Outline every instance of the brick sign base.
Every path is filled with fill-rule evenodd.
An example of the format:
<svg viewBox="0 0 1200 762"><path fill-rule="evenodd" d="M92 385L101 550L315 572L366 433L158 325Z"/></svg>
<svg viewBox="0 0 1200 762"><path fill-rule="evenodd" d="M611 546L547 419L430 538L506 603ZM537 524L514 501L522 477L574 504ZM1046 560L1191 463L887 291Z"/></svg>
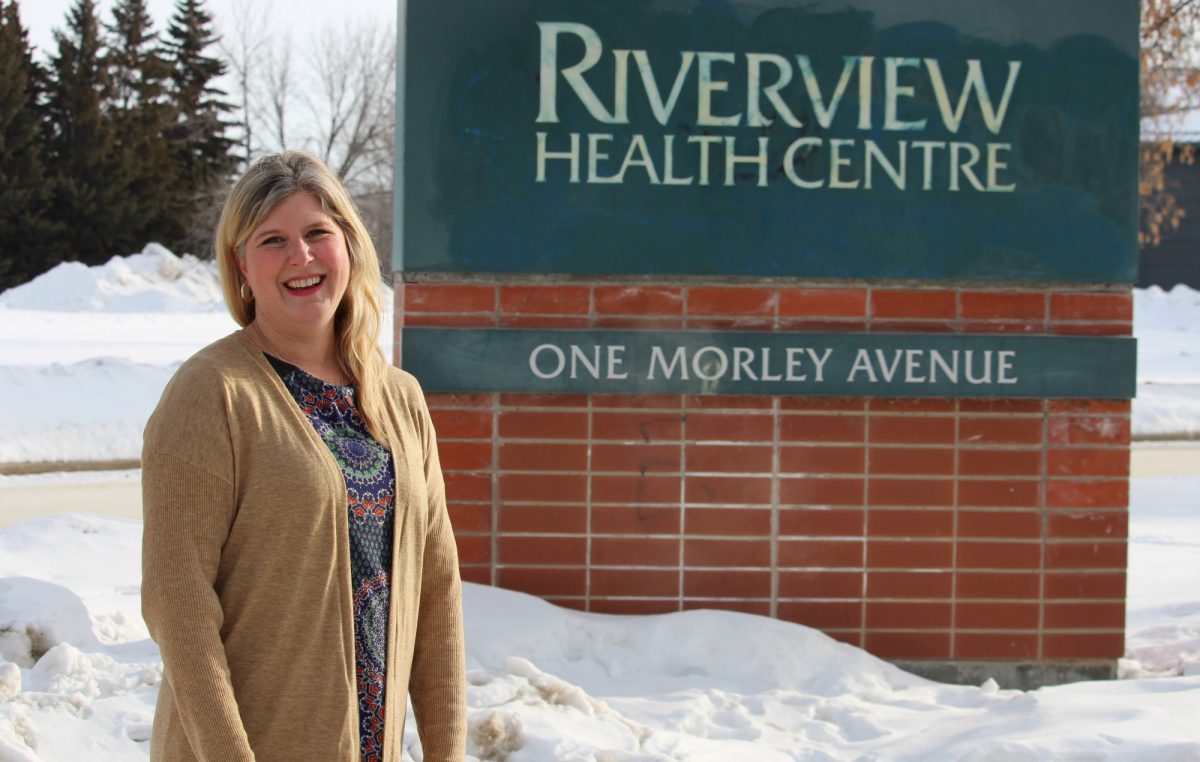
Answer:
<svg viewBox="0 0 1200 762"><path fill-rule="evenodd" d="M429 394L465 580L530 592L563 606L592 612L650 614L700 608L737 610L801 623L916 670L945 679L981 680L989 676L1020 688L1080 676L1114 676L1124 637L1130 407L1128 400L1003 400L745 396L462 394ZM574 279L436 280L409 272L396 286L397 328L405 326L669 330L824 331L1129 336L1132 298L1128 287L1088 289L1036 284L1021 288L909 288L897 286L695 282L656 283Z"/></svg>

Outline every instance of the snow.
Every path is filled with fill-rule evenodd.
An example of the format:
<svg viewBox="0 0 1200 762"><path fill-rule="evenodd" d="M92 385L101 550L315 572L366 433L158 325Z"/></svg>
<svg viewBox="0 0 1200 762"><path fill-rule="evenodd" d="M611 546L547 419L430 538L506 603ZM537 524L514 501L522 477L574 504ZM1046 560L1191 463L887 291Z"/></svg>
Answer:
<svg viewBox="0 0 1200 762"><path fill-rule="evenodd" d="M224 311L224 303L214 262L200 260L190 255L179 257L160 245L151 243L142 252L125 257L114 257L103 265L90 267L78 262L64 262L29 282L0 294L0 305L16 309L65 311L70 312L163 313Z"/></svg>
<svg viewBox="0 0 1200 762"><path fill-rule="evenodd" d="M1132 425L1134 437L1173 439L1200 438L1200 292L1181 284L1166 292L1157 286L1134 290L1134 333L1138 340L1138 373L1137 396L1133 403Z"/></svg>
<svg viewBox="0 0 1200 762"><path fill-rule="evenodd" d="M136 459L141 451L142 429L176 366L140 365L118 358L94 358L67 365L57 363L39 367L0 366L0 388L6 389L5 402L0 403L0 462L41 462L61 460L103 460Z"/></svg>
<svg viewBox="0 0 1200 762"><path fill-rule="evenodd" d="M1124 680L1080 683L1025 692L1000 689L991 679L979 686L950 686L927 681L803 626L732 612L698 611L643 617L610 616L569 611L519 593L467 584L464 591L468 651L471 758L476 760L613 762L769 760L1200 760L1200 735L1195 728L1200 699L1200 529L1200 467L1178 446L1160 448L1186 467L1132 478L1126 655L1119 667ZM0 762L144 761L163 664L140 616L140 522L105 515L57 512L51 507L38 518L0 528ZM70 265L0 296L0 462L137 458L142 423L177 364L197 348L234 329L211 282L211 266L149 246L145 252L90 269ZM1134 435L1177 439L1200 434L1200 293L1178 287L1135 291L1135 334L1139 339L1139 398L1134 404ZM0 493L19 495L134 484L138 471L0 477ZM420 761L419 745L410 715L405 760Z"/></svg>
<svg viewBox="0 0 1200 762"><path fill-rule="evenodd" d="M1200 601L1194 580L1200 559L1200 522L1187 495L1200 487L1200 477L1134 479L1130 596L1131 652L1125 671L1186 676L1080 683L1025 692L999 689L991 680L978 687L945 685L924 680L809 628L751 615L711 610L639 617L587 614L560 608L521 593L468 584L464 590L468 651L470 750L473 759L522 761L793 760L1200 760L1195 720L1200 701ZM147 743L162 667L138 613L140 522L107 517L60 514L0 529L0 722L0 760L140 760L148 757ZM407 759L420 760L415 727L409 727ZM1175 551L1153 563L1167 542Z"/></svg>
<svg viewBox="0 0 1200 762"><path fill-rule="evenodd" d="M188 255L178 257L160 245L150 243L143 252L90 267L74 262L61 264L29 282L0 294L0 388L9 392L0 396L0 463L136 460L140 456L142 427L178 364L202 347L239 328L225 309L215 265ZM380 339L380 347L391 357L392 331L391 292L384 288L385 317Z"/></svg>
<svg viewBox="0 0 1200 762"><path fill-rule="evenodd" d="M1196 496L1200 487L1200 476L1166 476L1154 478L1135 478L1131 480L1131 536L1127 585L1126 660L1122 665L1122 673L1129 676L1200 675L1200 592L1196 588L1200 577L1197 550L1200 545L1200 511L1196 510ZM1200 462L1193 469L1200 473Z"/></svg>

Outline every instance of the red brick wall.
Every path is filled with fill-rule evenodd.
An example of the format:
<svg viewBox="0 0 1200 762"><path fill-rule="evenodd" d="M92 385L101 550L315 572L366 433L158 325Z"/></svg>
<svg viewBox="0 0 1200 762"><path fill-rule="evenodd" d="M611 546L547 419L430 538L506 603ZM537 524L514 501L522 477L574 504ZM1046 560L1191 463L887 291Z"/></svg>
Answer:
<svg viewBox="0 0 1200 762"><path fill-rule="evenodd" d="M1128 401L972 400L788 397L430 394L464 578L537 594L565 606L597 612L645 613L707 607L751 612L803 623L886 658L1037 661L1116 659L1123 649L1130 424ZM397 285L398 322L413 326L805 331L1006 332L1041 334L1130 335L1130 290L1013 289L614 283L572 280L558 283L415 282Z"/></svg>

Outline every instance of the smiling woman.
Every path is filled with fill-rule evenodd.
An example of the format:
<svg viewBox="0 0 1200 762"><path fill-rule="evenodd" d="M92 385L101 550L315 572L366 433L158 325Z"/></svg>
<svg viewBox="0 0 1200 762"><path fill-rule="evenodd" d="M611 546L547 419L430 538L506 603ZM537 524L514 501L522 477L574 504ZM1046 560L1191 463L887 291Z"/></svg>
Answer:
<svg viewBox="0 0 1200 762"><path fill-rule="evenodd" d="M380 384L388 366L376 346L381 320L378 254L346 188L316 156L302 152L292 151L264 157L253 164L229 195L216 230L215 253L226 303L236 322L249 328L249 336L260 349L328 382L353 379L358 387L359 403L367 427L377 439L388 438L388 419L378 410Z"/></svg>
<svg viewBox="0 0 1200 762"><path fill-rule="evenodd" d="M264 350L327 381L344 383L344 375L333 349L334 317L346 291L350 268L346 237L337 223L325 210L320 200L309 192L299 191L278 204L238 249L236 263L243 280L239 286L239 296L246 300L255 315L251 327Z"/></svg>
<svg viewBox="0 0 1200 762"><path fill-rule="evenodd" d="M316 156L291 151L258 160L236 184L222 212L214 242L227 306L242 330L203 349L179 368L146 427L143 452L143 613L166 667L151 740L151 760L319 760L393 762L400 759L407 697L411 695L426 760L461 760L465 754L466 712L460 581L433 429L421 390L410 375L388 366L376 344L380 324L378 256L343 185Z"/></svg>

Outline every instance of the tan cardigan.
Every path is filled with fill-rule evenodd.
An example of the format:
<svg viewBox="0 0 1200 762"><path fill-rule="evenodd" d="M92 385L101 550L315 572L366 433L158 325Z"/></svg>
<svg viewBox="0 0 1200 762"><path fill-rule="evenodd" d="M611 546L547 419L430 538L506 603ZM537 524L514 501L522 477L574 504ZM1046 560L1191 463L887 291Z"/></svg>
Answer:
<svg viewBox="0 0 1200 762"><path fill-rule="evenodd" d="M355 762L359 756L346 488L338 465L260 351L241 330L205 348L179 367L146 426L143 454L143 615L163 657L164 673L151 737L151 759L166 762ZM466 719L464 646L457 555L447 512L433 429L419 386L410 375L394 368L386 380L386 405L400 438L389 444L396 466L396 515L393 545L384 760L400 762L407 697L410 692L426 762L460 760L465 756Z"/></svg>

